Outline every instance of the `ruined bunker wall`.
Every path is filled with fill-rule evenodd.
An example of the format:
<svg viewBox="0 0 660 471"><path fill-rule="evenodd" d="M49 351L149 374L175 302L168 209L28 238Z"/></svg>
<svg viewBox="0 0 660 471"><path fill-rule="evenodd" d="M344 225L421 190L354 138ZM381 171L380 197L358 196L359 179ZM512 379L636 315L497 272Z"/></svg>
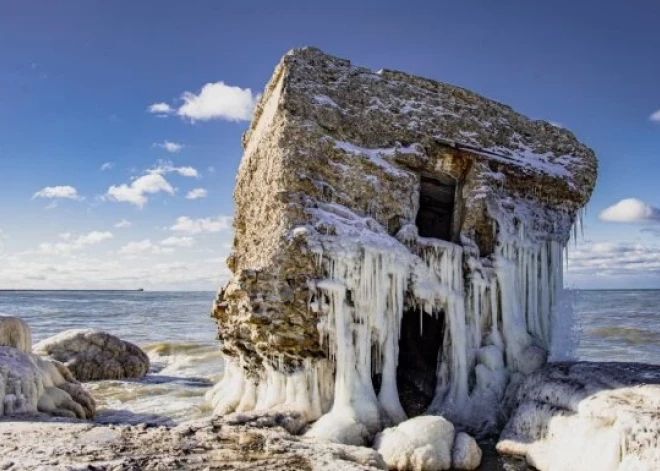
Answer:
<svg viewBox="0 0 660 471"><path fill-rule="evenodd" d="M496 425L497 405L512 374L526 374L545 363L561 281L562 251L578 209L586 201L595 181L593 153L568 133L517 117L509 108L486 103L487 113L478 112L483 98L438 83L391 73L377 74L312 50L301 50L285 56L262 99L246 141L237 187L236 239L230 264L235 276L219 293L214 313L228 361L226 374L210 396L218 413L275 408L298 409L311 421L326 413L311 434L339 433L350 442L365 440L382 426L405 419L397 388L398 337L403 314L411 309L445 320L434 396L430 409L479 430ZM457 184L454 230L458 244L419 236L415 227L421 175L452 177ZM512 154L512 161L448 145L443 133ZM489 126L462 134L451 126L476 126L473 115L488 119ZM519 127L516 131L494 124L507 120ZM567 157L548 151L576 153ZM576 182L592 183L582 188Z"/></svg>

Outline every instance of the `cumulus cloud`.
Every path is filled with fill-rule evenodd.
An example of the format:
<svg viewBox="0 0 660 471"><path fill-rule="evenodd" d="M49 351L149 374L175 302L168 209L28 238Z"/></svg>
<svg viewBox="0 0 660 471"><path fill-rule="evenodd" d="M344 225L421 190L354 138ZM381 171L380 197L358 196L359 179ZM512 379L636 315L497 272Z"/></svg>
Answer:
<svg viewBox="0 0 660 471"><path fill-rule="evenodd" d="M106 231L93 231L81 235L74 239L70 233L63 233L58 236L67 242L47 243L43 243L39 245L39 252L49 254L67 255L74 251L80 250L88 246L96 245L106 240L113 238L113 233Z"/></svg>
<svg viewBox="0 0 660 471"><path fill-rule="evenodd" d="M186 236L180 237L175 236L171 236L161 241L160 243L162 246L181 247L192 247L195 243L195 239L191 237Z"/></svg>
<svg viewBox="0 0 660 471"><path fill-rule="evenodd" d="M114 185L110 186L105 196L111 201L129 203L141 208L148 202L148 195L151 195L162 192L173 195L175 191L171 184L160 174L156 173L149 173L134 180L129 184Z"/></svg>
<svg viewBox="0 0 660 471"><path fill-rule="evenodd" d="M162 102L154 103L150 105L147 109L148 112L154 114L164 116L168 115L174 112L174 110L169 104Z"/></svg>
<svg viewBox="0 0 660 471"><path fill-rule="evenodd" d="M107 171L112 169L113 167L114 169L114 163L112 162L104 162L100 167L100 171Z"/></svg>
<svg viewBox="0 0 660 471"><path fill-rule="evenodd" d="M53 186L51 187L46 187L38 191L33 195L32 199L39 198L46 198L51 199L58 198L78 200L84 199L80 196L79 196L76 188L71 186Z"/></svg>
<svg viewBox="0 0 660 471"><path fill-rule="evenodd" d="M192 200L206 198L208 194L207 190L203 188L196 188L192 190L191 190L186 194L185 198L188 199Z"/></svg>
<svg viewBox="0 0 660 471"><path fill-rule="evenodd" d="M186 216L182 216L177 218L174 224L169 229L176 232L182 232L190 234L196 234L206 232L213 233L228 229L230 227L232 218L229 216L223 216L193 219Z"/></svg>
<svg viewBox="0 0 660 471"><path fill-rule="evenodd" d="M256 103L256 98L250 89L244 89L234 86L230 86L221 81L205 84L198 94L186 92L181 96L185 103L176 111L179 116L195 121L199 120L204 121L214 119L223 119L231 121L237 121L250 120Z"/></svg>
<svg viewBox="0 0 660 471"><path fill-rule="evenodd" d="M152 147L156 147L161 148L171 153L176 153L183 149L184 145L174 142L166 140L165 141L153 144Z"/></svg>
<svg viewBox="0 0 660 471"><path fill-rule="evenodd" d="M660 110L658 110L651 114L649 118L650 120L656 122L660 122Z"/></svg>
<svg viewBox="0 0 660 471"><path fill-rule="evenodd" d="M129 221L125 219L123 219L114 225L117 228L127 228L132 226L132 223Z"/></svg>
<svg viewBox="0 0 660 471"><path fill-rule="evenodd" d="M660 209L649 205L638 199L632 198L624 199L609 207L604 210L599 214L599 218L604 221L613 222L635 223L654 222L660 223Z"/></svg>
<svg viewBox="0 0 660 471"><path fill-rule="evenodd" d="M250 120L258 99L258 95L253 94L251 89L228 85L221 81L206 84L196 93L187 91L181 95L182 105L176 109L166 103L154 103L148 108L149 112L162 117L175 113L179 116L192 122L199 121L206 121L214 119L222 119L230 121L243 121Z"/></svg>
<svg viewBox="0 0 660 471"><path fill-rule="evenodd" d="M175 191L174 187L165 179L164 175L175 173L185 177L199 178L199 173L195 168L188 166L177 167L168 162L160 161L156 166L146 171L146 174L138 178L127 184L116 185L110 186L104 197L106 200L117 202L125 202L142 208L148 202L149 196L159 193L163 193L174 195Z"/></svg>

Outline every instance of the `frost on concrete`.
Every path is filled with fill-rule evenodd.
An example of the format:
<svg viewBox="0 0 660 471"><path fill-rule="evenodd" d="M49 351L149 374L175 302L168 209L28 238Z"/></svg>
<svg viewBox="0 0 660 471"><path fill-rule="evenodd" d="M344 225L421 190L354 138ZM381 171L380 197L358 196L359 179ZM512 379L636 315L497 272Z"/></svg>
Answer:
<svg viewBox="0 0 660 471"><path fill-rule="evenodd" d="M589 470L610 471L648 471L660 469L660 366L622 363L561 363L549 365L527 377L511 383L506 398L513 411L496 447L500 453L525 456L530 464L541 471L585 471Z"/></svg>
<svg viewBox="0 0 660 471"><path fill-rule="evenodd" d="M32 348L32 343L31 332L28 325L22 320L16 317L0 316L0 346L5 346L12 347L24 352L30 352Z"/></svg>
<svg viewBox="0 0 660 471"><path fill-rule="evenodd" d="M93 399L71 375L65 366L58 362L50 361L12 347L0 346L0 416L11 416L40 413L59 416L83 419L91 419L94 413L95 407Z"/></svg>
<svg viewBox="0 0 660 471"><path fill-rule="evenodd" d="M405 471L440 471L450 469L452 462L452 448L454 440L454 426L441 416L420 416L401 423L398 426L386 429L375 437L374 447L382 456L390 470Z"/></svg>
<svg viewBox="0 0 660 471"><path fill-rule="evenodd" d="M47 356L65 364L78 381L87 381L107 379L138 378L145 376L149 370L150 362L148 357L138 346L107 333L92 329L73 329L62 332L38 343L34 346L34 352L40 355Z"/></svg>
<svg viewBox="0 0 660 471"><path fill-rule="evenodd" d="M441 415L475 434L497 431L504 414L500 405L511 376L533 373L545 363L556 335L562 280L563 249L596 180L596 160L593 152L567 131L520 115L510 108L460 88L398 72L373 72L310 48L291 51L281 60L258 105L250 128L243 138L244 152L236 182L233 251L226 261L234 277L219 291L213 312L227 365L225 376L209 395L217 413L295 409L314 424L308 435L348 443L366 443L385 427L403 422L414 408ZM431 318L440 328L429 401L401 396L399 362L402 319L415 316L421 338ZM420 235L416 220L421 204L421 178L454 182L455 194L447 240ZM413 377L409 390L420 387Z"/></svg>

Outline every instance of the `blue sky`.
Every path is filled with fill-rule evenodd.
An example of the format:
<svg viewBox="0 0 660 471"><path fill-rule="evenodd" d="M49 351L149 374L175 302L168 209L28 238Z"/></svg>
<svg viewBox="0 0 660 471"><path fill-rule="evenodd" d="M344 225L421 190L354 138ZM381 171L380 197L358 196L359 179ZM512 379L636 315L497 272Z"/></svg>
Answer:
<svg viewBox="0 0 660 471"><path fill-rule="evenodd" d="M2 288L64 288L75 287L173 289L216 289L227 274L223 261L231 242L232 187L241 152L240 137L249 124L249 107L270 76L281 55L291 48L309 44L367 67L397 69L460 85L502 102L531 117L560 123L597 151L600 161L599 181L588 210L584 240L570 250L567 281L572 287L660 287L660 193L656 160L660 151L660 117L650 118L660 107L660 61L656 60L660 37L657 26L660 4L639 0L633 8L622 2L437 1L377 2L345 2L81 1L56 2L27 0L0 4L0 284ZM148 111L157 102L171 107L165 117ZM640 200L617 206L602 220L599 213L629 197ZM222 108L209 110L208 99ZM195 188L197 199L185 198Z"/></svg>

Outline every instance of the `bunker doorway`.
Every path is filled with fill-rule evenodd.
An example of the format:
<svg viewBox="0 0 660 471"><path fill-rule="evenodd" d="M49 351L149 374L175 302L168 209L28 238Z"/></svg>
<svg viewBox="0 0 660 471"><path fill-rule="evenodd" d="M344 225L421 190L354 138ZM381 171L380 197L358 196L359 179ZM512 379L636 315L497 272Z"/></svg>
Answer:
<svg viewBox="0 0 660 471"><path fill-rule="evenodd" d="M433 178L421 176L419 210L416 219L416 224L420 237L435 238L447 241L452 241L453 237L452 224L455 200L456 184L455 180L450 177Z"/></svg>
<svg viewBox="0 0 660 471"><path fill-rule="evenodd" d="M417 309L407 309L402 317L399 344L399 358L397 372L397 384L400 401L404 410L409 417L417 416L423 413L430 405L434 395L437 381L437 371L440 352L443 341L445 320L442 312L438 317L429 315Z"/></svg>

